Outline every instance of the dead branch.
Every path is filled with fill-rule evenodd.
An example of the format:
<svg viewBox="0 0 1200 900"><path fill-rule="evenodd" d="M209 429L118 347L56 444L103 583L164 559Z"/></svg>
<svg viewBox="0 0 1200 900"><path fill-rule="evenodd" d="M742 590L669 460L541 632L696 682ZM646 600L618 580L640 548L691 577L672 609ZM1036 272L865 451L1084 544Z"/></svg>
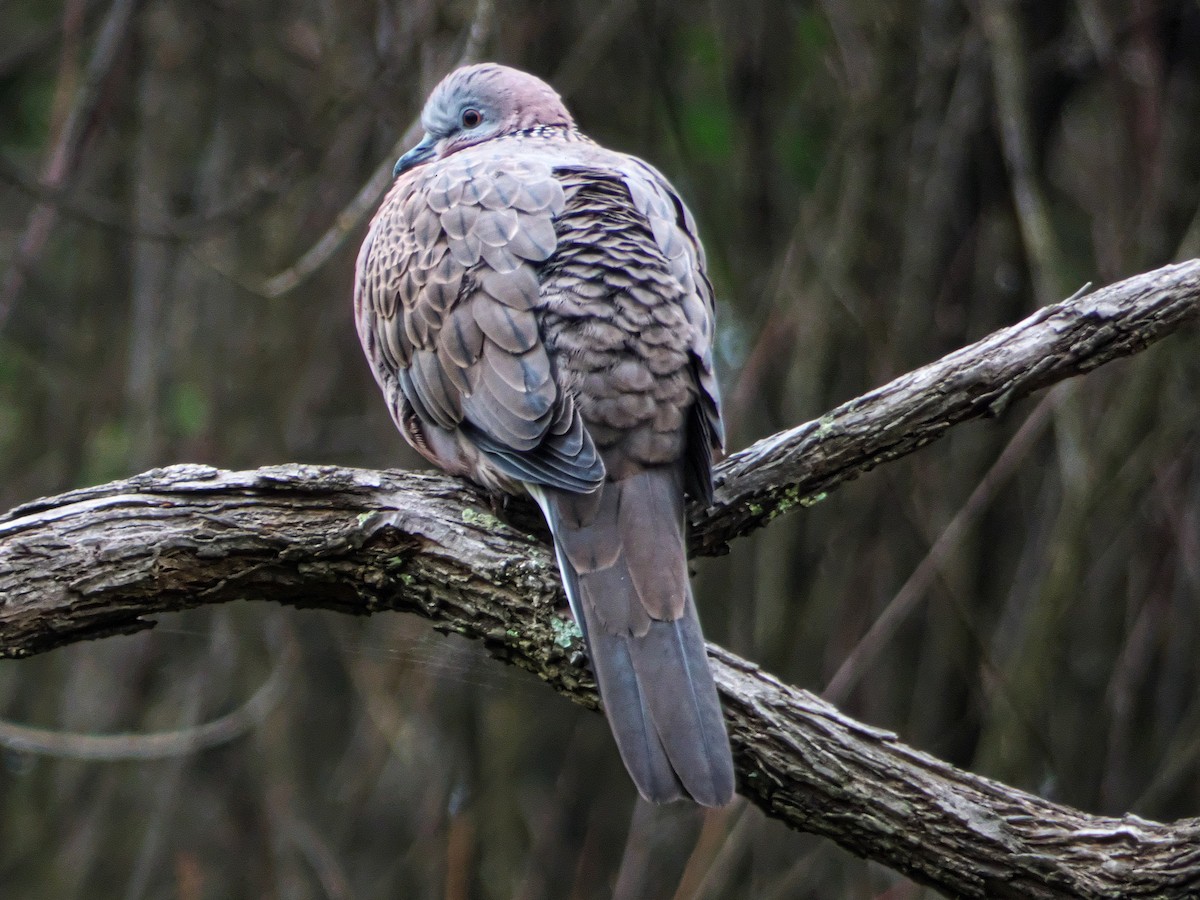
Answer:
<svg viewBox="0 0 1200 900"><path fill-rule="evenodd" d="M443 630L482 640L493 655L534 672L576 702L597 706L576 629L554 611L562 604L557 572L543 541L493 516L487 498L465 483L439 475L288 465L241 473L184 464L26 504L0 517L0 656L25 656L75 641L150 628L156 614L236 599L256 599L363 614L385 609L419 613ZM1168 824L1091 816L962 771L903 745L895 736L856 722L812 695L784 684L720 648L710 647L731 728L742 793L772 815L955 896L1044 898L1189 897L1200 893L1200 818ZM691 511L697 552L719 552L730 541L886 460L895 459L935 439L956 423L1000 410L1017 398L1145 347L1200 315L1200 259L1150 272L1050 308L838 408L820 420L760 442L721 464L715 506Z"/></svg>
<svg viewBox="0 0 1200 900"><path fill-rule="evenodd" d="M731 542L797 505L810 505L844 482L939 439L950 427L968 419L999 414L1014 402L1052 384L1139 351L1200 316L1200 260L1190 260L1127 279L1086 295L1042 308L1028 318L845 403L820 418L759 441L727 459L717 470L714 506L691 511L693 549L700 554L719 554Z"/></svg>

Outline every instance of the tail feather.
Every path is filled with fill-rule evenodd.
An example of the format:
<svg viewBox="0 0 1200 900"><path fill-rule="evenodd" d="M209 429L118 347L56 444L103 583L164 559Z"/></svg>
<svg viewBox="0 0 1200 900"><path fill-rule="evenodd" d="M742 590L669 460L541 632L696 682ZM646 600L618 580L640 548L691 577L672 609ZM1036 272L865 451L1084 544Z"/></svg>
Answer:
<svg viewBox="0 0 1200 900"><path fill-rule="evenodd" d="M651 469L619 482L606 482L596 494L580 495L539 488L531 488L549 523L567 595L586 640L605 709L624 762L641 794L659 804L687 796L708 807L728 804L734 791L734 772L725 727L687 577L684 552L682 491L676 469Z"/></svg>
<svg viewBox="0 0 1200 900"><path fill-rule="evenodd" d="M589 651L606 713L624 763L642 795L655 803L664 803L687 797L688 793L679 776L663 737L656 727L651 702L637 674L633 659L638 653L627 637L608 634L601 629L591 629L590 633L595 636L589 643Z"/></svg>
<svg viewBox="0 0 1200 900"><path fill-rule="evenodd" d="M645 638L637 639L639 651L630 656L638 681L643 687L651 718L663 741L672 766L681 778L687 791L697 802L707 806L720 806L729 802L734 792L734 773L723 716L707 661L705 646L689 591L686 615L672 622L654 622Z"/></svg>

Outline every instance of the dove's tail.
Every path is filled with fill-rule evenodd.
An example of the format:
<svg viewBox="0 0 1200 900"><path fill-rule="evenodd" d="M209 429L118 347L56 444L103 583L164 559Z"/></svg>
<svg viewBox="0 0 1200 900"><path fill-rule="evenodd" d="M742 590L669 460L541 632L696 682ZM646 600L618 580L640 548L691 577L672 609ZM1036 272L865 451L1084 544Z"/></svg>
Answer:
<svg viewBox="0 0 1200 900"><path fill-rule="evenodd" d="M684 536L683 491L679 469L665 466L647 469L620 481L606 481L591 495L537 487L529 488L542 508L554 537L559 566L574 615L584 633L603 703L623 760L642 796L658 804L686 797L708 807L728 804L734 793L734 771L726 730L688 580Z"/></svg>

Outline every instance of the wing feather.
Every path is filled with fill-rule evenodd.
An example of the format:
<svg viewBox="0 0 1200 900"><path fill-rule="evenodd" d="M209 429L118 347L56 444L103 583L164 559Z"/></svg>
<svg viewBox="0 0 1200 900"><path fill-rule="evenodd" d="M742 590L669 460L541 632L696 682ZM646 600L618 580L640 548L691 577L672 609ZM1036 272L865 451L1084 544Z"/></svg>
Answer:
<svg viewBox="0 0 1200 900"><path fill-rule="evenodd" d="M448 468L489 479L469 466L490 465L514 479L576 491L593 490L605 476L603 465L569 393L556 382L539 323L540 286L537 267L554 253L557 242L554 221L566 201L549 162L465 152L414 170L396 183L377 215L360 256L356 295L360 334L381 386L396 395L391 405L404 433L420 441L422 452L432 456L434 448L473 447L455 460L436 459ZM445 433L445 439L429 440L434 429Z"/></svg>

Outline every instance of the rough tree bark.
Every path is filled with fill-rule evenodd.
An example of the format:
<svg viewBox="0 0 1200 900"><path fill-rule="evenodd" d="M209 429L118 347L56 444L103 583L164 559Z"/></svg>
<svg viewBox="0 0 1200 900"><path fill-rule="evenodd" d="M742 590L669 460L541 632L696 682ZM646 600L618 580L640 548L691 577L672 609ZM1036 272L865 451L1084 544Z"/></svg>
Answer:
<svg viewBox="0 0 1200 900"><path fill-rule="evenodd" d="M507 524L493 515L488 498L461 481L438 475L290 465L239 473L184 464L22 505L0 518L0 656L27 656L62 644L152 627L155 614L236 599L268 600L362 614L387 609L420 613L441 629L482 640L494 656L528 669L577 702L597 707L593 682L581 661L579 633L562 615L558 574L529 509L518 503ZM894 735L854 721L810 693L792 688L718 647L709 647L729 720L743 795L793 827L823 835L952 896L1046 898L1200 897L1200 818L1167 824L1089 815L962 771L902 744ZM761 441L720 465L715 505L691 510L693 550L711 554L798 504L811 503L844 481L930 442L958 422L996 411L1039 388L1139 350L1200 315L1200 259L1150 272L1049 308L836 409L819 420Z"/></svg>

